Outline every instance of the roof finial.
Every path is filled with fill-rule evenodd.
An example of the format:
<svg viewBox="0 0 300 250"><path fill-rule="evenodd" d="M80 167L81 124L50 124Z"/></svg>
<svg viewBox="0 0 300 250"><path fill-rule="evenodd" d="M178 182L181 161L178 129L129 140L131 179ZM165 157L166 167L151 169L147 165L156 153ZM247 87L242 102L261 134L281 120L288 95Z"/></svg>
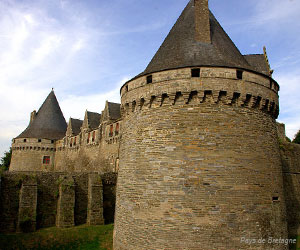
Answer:
<svg viewBox="0 0 300 250"><path fill-rule="evenodd" d="M54 91L54 88L52 86L52 91Z"/></svg>

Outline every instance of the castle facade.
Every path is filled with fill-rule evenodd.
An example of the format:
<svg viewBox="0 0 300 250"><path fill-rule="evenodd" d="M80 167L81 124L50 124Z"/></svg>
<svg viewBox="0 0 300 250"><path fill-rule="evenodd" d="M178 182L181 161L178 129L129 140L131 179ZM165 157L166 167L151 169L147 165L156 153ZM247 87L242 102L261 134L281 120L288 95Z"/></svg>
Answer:
<svg viewBox="0 0 300 250"><path fill-rule="evenodd" d="M13 154L10 167L10 171L38 171L51 172L55 171L78 172L117 172L119 159L119 143L121 136L121 125L122 123L119 104L106 101L105 107L101 114L87 111L85 113L84 120L70 118L68 124L66 123L53 90L52 90L38 111L33 111L30 116L30 122L27 128L17 137L13 139L12 148Z"/></svg>
<svg viewBox="0 0 300 250"><path fill-rule="evenodd" d="M227 250L270 249L287 250L288 246L277 241L268 242L268 239L287 239L292 235L299 234L300 222L298 195L300 166L300 148L285 141L284 126L276 123L279 112L279 85L273 78L265 48L262 54L242 55L208 8L208 0L190 0L183 12L144 72L124 84L121 88L121 104L107 102L101 114L86 111L84 121L70 118L68 125L63 116L53 91L48 96L38 112L32 112L29 127L15 139L12 145L11 173L26 172L50 173L57 172L118 172L116 195L114 250ZM258 242L259 239L267 239L264 244Z"/></svg>

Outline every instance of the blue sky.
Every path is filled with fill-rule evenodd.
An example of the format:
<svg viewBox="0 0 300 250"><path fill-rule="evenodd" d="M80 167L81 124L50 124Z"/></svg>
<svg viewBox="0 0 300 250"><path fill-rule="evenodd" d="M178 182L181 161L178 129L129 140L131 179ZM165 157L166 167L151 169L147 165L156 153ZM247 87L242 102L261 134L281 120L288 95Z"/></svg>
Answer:
<svg viewBox="0 0 300 250"><path fill-rule="evenodd" d="M119 89L124 82L143 71L159 47L189 0L109 0L0 0L0 6L0 122L0 156L10 147L11 139L22 132L28 124L30 112L36 108L37 111L53 86L67 122L70 116L83 119L85 109L99 113L104 108L105 100L120 102ZM209 0L210 8L228 34L243 54L262 53L262 47L266 46L271 66L274 70L273 76L281 86L280 97L280 115L278 120L286 124L287 134L291 139L300 127L300 93L299 89L300 79L300 0L295 0Z"/></svg>

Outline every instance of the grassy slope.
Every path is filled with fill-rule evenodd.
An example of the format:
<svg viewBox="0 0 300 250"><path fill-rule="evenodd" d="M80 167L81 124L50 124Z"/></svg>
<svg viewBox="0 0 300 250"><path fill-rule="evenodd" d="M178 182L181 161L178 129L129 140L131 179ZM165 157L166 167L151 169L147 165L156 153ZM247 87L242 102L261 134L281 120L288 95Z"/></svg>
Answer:
<svg viewBox="0 0 300 250"><path fill-rule="evenodd" d="M82 250L86 249L91 250L95 249L100 250L112 250L112 244L113 224L109 225L93 226L88 226L84 225L66 229L52 228L43 229L33 233L23 234L0 234L0 250L23 249L41 249L45 250L49 249L78 249Z"/></svg>

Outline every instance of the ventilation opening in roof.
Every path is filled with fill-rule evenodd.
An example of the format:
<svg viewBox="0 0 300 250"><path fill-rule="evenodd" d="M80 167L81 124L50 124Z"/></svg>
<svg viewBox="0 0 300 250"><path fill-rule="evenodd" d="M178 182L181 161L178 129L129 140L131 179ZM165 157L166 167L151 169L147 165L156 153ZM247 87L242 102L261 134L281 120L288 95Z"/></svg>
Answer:
<svg viewBox="0 0 300 250"><path fill-rule="evenodd" d="M191 69L191 77L200 77L200 68L193 68L195 69Z"/></svg>
<svg viewBox="0 0 300 250"><path fill-rule="evenodd" d="M243 79L243 71L242 70L238 70L237 69L236 74L237 79Z"/></svg>
<svg viewBox="0 0 300 250"><path fill-rule="evenodd" d="M152 83L152 75L148 75L150 76L147 76L147 84Z"/></svg>

